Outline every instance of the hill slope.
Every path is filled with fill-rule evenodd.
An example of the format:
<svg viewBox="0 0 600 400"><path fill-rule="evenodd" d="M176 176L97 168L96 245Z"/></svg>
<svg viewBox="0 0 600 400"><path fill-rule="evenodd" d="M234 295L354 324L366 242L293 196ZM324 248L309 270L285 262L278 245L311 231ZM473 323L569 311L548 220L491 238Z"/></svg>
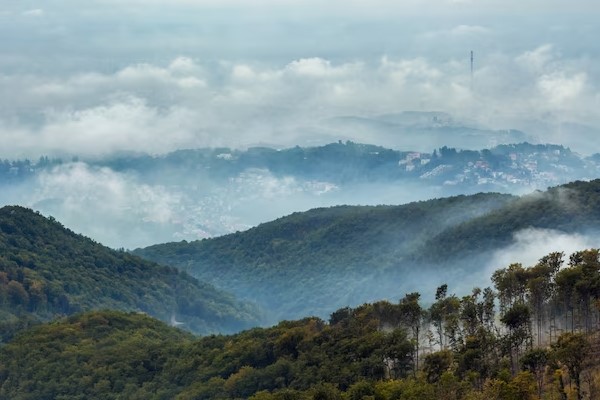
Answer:
<svg viewBox="0 0 600 400"><path fill-rule="evenodd" d="M551 229L569 233L597 232L600 228L600 179L588 182L577 181L549 189L545 192L538 192L518 198L503 207L449 228L427 241L419 253L420 259L431 262L441 262L453 258L471 256L506 246L510 244L516 232L528 228Z"/></svg>
<svg viewBox="0 0 600 400"><path fill-rule="evenodd" d="M386 297L399 297L413 272L407 263L407 258L421 242L441 232L446 228L501 207L512 200L513 196L497 194L479 194L471 196L460 196L398 206L343 206L313 210L288 216L243 232L200 241L171 243L136 250L134 253L152 260L181 268L202 279L258 303L271 312L273 320L300 317L304 315L326 315L331 309Z"/></svg>
<svg viewBox="0 0 600 400"><path fill-rule="evenodd" d="M5 337L26 320L47 320L57 315L66 315L85 310L106 308L124 310L142 311L168 322L173 319L183 322L185 327L195 332L234 331L257 323L257 315L254 308L237 302L233 297L176 269L157 265L130 254L110 249L65 228L52 218L46 218L26 208L13 206L0 208L0 312L3 322L0 331Z"/></svg>
<svg viewBox="0 0 600 400"><path fill-rule="evenodd" d="M307 390L318 387L325 381L332 389L334 384L344 390L361 379L382 379L385 375L383 357L399 358L396 374L404 376L410 371L413 346L401 329L386 333L379 330L382 310L389 309L392 305L364 305L356 310L341 310L347 312L336 324L327 325L324 321L314 318L282 323L275 327L264 329L257 328L231 336L211 336L195 340L180 332L146 316L109 311L88 313L31 329L0 349L0 399L182 399L246 399L258 391L292 388Z"/></svg>
<svg viewBox="0 0 600 400"><path fill-rule="evenodd" d="M434 286L446 282L460 282L483 266L493 252L511 244L515 233L529 227L552 229L568 232L585 232L600 227L600 180L588 182L576 182L518 198L499 194L482 194L439 199L398 206L359 207L345 206L313 210L288 216L243 232L200 241L161 244L134 251L140 256L189 271L193 275L253 301L272 311L272 318L293 318L305 315L326 315L327 310L382 298L396 299L406 291L418 290L431 291Z"/></svg>
<svg viewBox="0 0 600 400"><path fill-rule="evenodd" d="M96 311L81 315L73 316L65 320L36 327L24 333L0 349L2 356L0 363L0 399L75 399L98 398L112 399L121 398L171 398L167 389L151 384L163 371L167 355L173 356L192 337L179 330L171 328L148 316L139 314L128 314L112 311Z"/></svg>

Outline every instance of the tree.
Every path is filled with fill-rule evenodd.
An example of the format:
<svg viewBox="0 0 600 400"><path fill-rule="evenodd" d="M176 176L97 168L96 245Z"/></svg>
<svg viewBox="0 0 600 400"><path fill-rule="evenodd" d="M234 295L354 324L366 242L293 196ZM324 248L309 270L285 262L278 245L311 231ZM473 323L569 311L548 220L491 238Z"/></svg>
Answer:
<svg viewBox="0 0 600 400"><path fill-rule="evenodd" d="M496 270L492 276L492 280L499 294L500 306L501 311L511 306L516 302L525 302L526 285L528 276L526 271L520 263L513 263L507 268Z"/></svg>
<svg viewBox="0 0 600 400"><path fill-rule="evenodd" d="M526 285L528 300L535 318L537 345L541 346L543 328L545 321L545 306L552 294L553 290L553 280L554 276L557 271L554 266L541 261L535 266L527 269L528 277Z"/></svg>
<svg viewBox="0 0 600 400"><path fill-rule="evenodd" d="M440 351L428 354L425 357L424 367L423 369L426 375L428 383L434 383L438 382L443 374L449 370L453 362L453 355L451 351L447 350L440 350Z"/></svg>
<svg viewBox="0 0 600 400"><path fill-rule="evenodd" d="M538 349L533 349L525 353L521 359L521 364L524 370L531 372L534 376L536 380L538 392L538 396L541 400L542 396L543 382L545 369L549 359L549 355L547 350L542 348L536 348Z"/></svg>
<svg viewBox="0 0 600 400"><path fill-rule="evenodd" d="M571 315L570 321L571 323L571 332L575 332L575 312L577 301L577 293L575 289L578 282L581 281L582 277L581 269L577 267L571 266L568 268L561 269L556 275L555 281L557 286L557 295L561 302L563 307L565 320L565 329L568 329L569 323L569 311Z"/></svg>
<svg viewBox="0 0 600 400"><path fill-rule="evenodd" d="M29 295L20 282L13 280L8 283L7 288L7 293L12 305L16 307L21 307L26 308L29 302Z"/></svg>
<svg viewBox="0 0 600 400"><path fill-rule="evenodd" d="M600 272L599 249L591 249L577 252L571 255L569 264L572 268L576 268L580 273L580 279L575 283L574 288L576 294L579 301L580 313L583 319L583 324L586 332L589 332L591 328L591 318L592 299L600 297Z"/></svg>
<svg viewBox="0 0 600 400"><path fill-rule="evenodd" d="M582 399L580 387L580 376L583 369L584 362L589 345L584 335L580 333L572 333L568 332L561 335L552 347L554 357L561 363L566 366L569 373L570 378L575 382L578 400Z"/></svg>
<svg viewBox="0 0 600 400"><path fill-rule="evenodd" d="M501 318L501 322L508 328L507 347L511 361L512 372L515 373L521 347L526 340L530 337L530 309L526 304L518 302L512 305L509 309L505 311Z"/></svg>
<svg viewBox="0 0 600 400"><path fill-rule="evenodd" d="M447 296L447 284L444 284L437 288L435 300L429 310L429 319L436 329L439 340L440 350L445 349L447 345L446 337L448 338L452 347L456 348L460 339L459 323L460 301L455 295Z"/></svg>
<svg viewBox="0 0 600 400"><path fill-rule="evenodd" d="M400 301L399 308L400 319L403 325L411 330L415 351L414 360L415 358L414 367L414 373L419 367L419 352L420 330L422 323L424 311L419 303L420 295L418 292L414 292L405 295L405 297Z"/></svg>

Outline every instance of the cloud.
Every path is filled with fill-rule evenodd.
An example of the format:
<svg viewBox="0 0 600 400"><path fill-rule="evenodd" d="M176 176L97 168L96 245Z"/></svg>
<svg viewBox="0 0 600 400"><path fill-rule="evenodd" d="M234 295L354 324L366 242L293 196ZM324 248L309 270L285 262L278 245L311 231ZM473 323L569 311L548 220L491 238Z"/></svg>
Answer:
<svg viewBox="0 0 600 400"><path fill-rule="evenodd" d="M338 78L351 75L361 71L362 66L361 63L348 63L337 66L333 66L330 61L320 58L314 57L316 58L310 58L300 59L292 62L286 66L285 71L294 75L301 76L305 76L313 78Z"/></svg>
<svg viewBox="0 0 600 400"><path fill-rule="evenodd" d="M92 0L83 5L74 2L50 0L44 4L43 19L33 23L27 18L1 17L0 36L21 39L0 41L0 156L14 158L60 152L94 156L120 150L160 152L183 147L226 145L237 147L260 144L281 146L315 144L341 137L369 141L364 131L340 132L324 127L321 121L342 115L369 116L406 111L446 111L460 120L475 121L475 125L495 129L529 129L531 120L545 125L531 135L548 141L567 140L567 135L554 128L570 121L594 128L600 126L598 114L600 71L594 40L599 31L591 8L578 1L570 3L573 13L552 15L563 8L559 1L504 2L489 0L459 4L446 0L414 0L392 3L384 1L310 2L264 0L259 3L202 1L151 2ZM468 51L475 50L475 73L471 83ZM421 149L445 143L423 143L415 135L413 148ZM23 5L6 5L9 15L23 14ZM549 15L538 23L534 9ZM501 16L493 11L502 8L508 10Z"/></svg>
<svg viewBox="0 0 600 400"><path fill-rule="evenodd" d="M155 170L149 180L129 172L118 172L106 167L92 166L82 162L70 162L42 172L29 181L4 186L0 198L1 204L21 204L52 216L71 229L112 247L136 248L162 242L186 239L193 240L242 230L293 212L320 206L337 205L339 186L326 182L300 179L289 176L276 177L267 170L257 169L244 171L238 175L224 180L198 176L193 172L175 177Z"/></svg>
<svg viewBox="0 0 600 400"><path fill-rule="evenodd" d="M560 108L568 106L571 102L576 100L579 98L586 86L587 75L583 71L572 76L568 76L563 72L557 72L544 75L539 78L538 85L542 95L547 101L549 105Z"/></svg>
<svg viewBox="0 0 600 400"><path fill-rule="evenodd" d="M524 68L535 72L544 70L547 64L555 58L555 54L553 54L553 46L550 44L545 44L540 46L533 50L526 51L517 57L516 60L517 64L518 64Z"/></svg>
<svg viewBox="0 0 600 400"><path fill-rule="evenodd" d="M129 96L120 96L104 104L80 110L50 110L46 112L43 126L38 129L29 129L10 127L5 127L0 137L0 146L17 154L31 155L33 151L55 154L78 154L84 156L108 155L113 152L139 150L154 153L197 145L206 145L211 143L211 138L196 132L195 124L196 118L189 109L173 107L164 110L150 106L142 99Z"/></svg>
<svg viewBox="0 0 600 400"><path fill-rule="evenodd" d="M42 154L65 153L83 155L100 155L118 151L165 152L181 148L227 145L237 147L263 143L285 146L308 143L313 138L302 132L319 130L319 121L340 115L372 115L409 110L439 110L495 128L518 128L519 119L547 119L548 112L558 116L560 121L578 119L594 126L598 122L595 110L598 103L597 77L578 60L558 59L551 46L542 46L512 57L500 56L478 58L473 87L470 80L468 58L438 63L423 57L407 58L383 56L376 62L359 61L336 62L318 57L297 59L280 66L241 62L224 62L209 66L187 57L177 57L161 65L138 63L126 66L112 73L91 71L61 78L17 74L0 76L0 88L13 96L2 99L3 108L0 112L0 156L38 156ZM356 135L354 139L369 140ZM417 137L414 147L419 148Z"/></svg>
<svg viewBox="0 0 600 400"><path fill-rule="evenodd" d="M23 12L22 15L26 17L40 17L44 15L44 10L42 9L36 8L38 9L31 9Z"/></svg>
<svg viewBox="0 0 600 400"><path fill-rule="evenodd" d="M423 34L423 37L430 40L438 40L450 37L456 39L464 39L470 36L475 36L486 35L492 33L491 29L483 26L477 25L472 25L462 24L453 27L449 29L437 30L430 31Z"/></svg>
<svg viewBox="0 0 600 400"><path fill-rule="evenodd" d="M104 244L115 247L127 246L134 247L158 240L165 241L174 239L172 225L178 214L182 196L161 186L152 186L138 182L134 177L118 173L106 168L91 167L83 163L69 163L40 174L31 185L27 195L20 199L20 203L41 211L42 213L53 216L66 226L78 232L94 238Z"/></svg>
<svg viewBox="0 0 600 400"><path fill-rule="evenodd" d="M598 247L598 235L572 234L568 234L560 231L544 229L531 228L514 233L514 243L505 248L495 251L492 255L485 276L490 276L495 270L508 267L511 263L520 263L527 267L535 265L540 258L552 252L564 252L567 256L577 251Z"/></svg>
<svg viewBox="0 0 600 400"><path fill-rule="evenodd" d="M490 32L490 30L489 29L482 26L474 25L459 25L448 31L453 35L465 35L482 34L486 34Z"/></svg>

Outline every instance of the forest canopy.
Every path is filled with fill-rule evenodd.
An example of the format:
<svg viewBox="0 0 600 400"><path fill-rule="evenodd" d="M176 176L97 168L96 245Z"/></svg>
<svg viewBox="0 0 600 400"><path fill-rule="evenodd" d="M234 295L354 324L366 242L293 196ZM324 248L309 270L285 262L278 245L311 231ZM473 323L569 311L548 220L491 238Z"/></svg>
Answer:
<svg viewBox="0 0 600 400"><path fill-rule="evenodd" d="M324 399L433 400L595 398L600 394L599 338L600 259L598 250L585 250L572 254L567 261L562 253L551 253L529 268L514 263L493 273L494 288L476 289L461 298L451 293L445 284L436 289L435 302L425 307L421 302L419 293L408 293L394 304L386 301L335 310L327 321L315 317L282 322L272 328L255 328L231 336L215 335L195 338L142 314L106 311L81 314L28 330L0 349L0 399L60 398L65 399L95 398L164 399Z"/></svg>

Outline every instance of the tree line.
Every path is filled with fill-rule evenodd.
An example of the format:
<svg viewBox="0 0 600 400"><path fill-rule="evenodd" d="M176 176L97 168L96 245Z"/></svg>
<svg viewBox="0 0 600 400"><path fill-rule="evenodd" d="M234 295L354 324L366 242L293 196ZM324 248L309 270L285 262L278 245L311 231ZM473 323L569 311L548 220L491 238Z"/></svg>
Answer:
<svg viewBox="0 0 600 400"><path fill-rule="evenodd" d="M142 399L363 400L454 400L599 399L598 318L600 261L598 250L585 250L572 254L567 261L562 253L551 253L529 268L515 263L497 271L492 275L493 288L477 289L461 297L451 294L445 284L436 289L434 301L424 307L420 293L408 293L396 303L382 301L353 308L341 308L331 314L328 321L313 317L295 321L284 321L271 328L255 328L231 336L217 335L193 338L144 315L95 311L31 329L0 348L0 399L62 398Z"/></svg>

